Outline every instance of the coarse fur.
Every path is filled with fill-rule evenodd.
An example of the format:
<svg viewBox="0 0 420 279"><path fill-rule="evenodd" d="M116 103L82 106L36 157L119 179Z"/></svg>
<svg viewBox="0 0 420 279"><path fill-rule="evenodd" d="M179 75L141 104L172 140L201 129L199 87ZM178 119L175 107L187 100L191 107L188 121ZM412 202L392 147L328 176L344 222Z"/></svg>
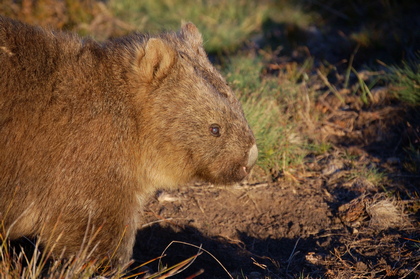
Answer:
<svg viewBox="0 0 420 279"><path fill-rule="evenodd" d="M152 36L137 33L99 43L89 38L82 39L75 35L32 26L0 16L0 233L11 239L22 237L38 237L43 245L54 250L55 255L63 254L67 257L77 254L86 242L86 233L96 232L92 257L109 257L114 264L125 263L130 259L137 229L141 224L140 212L147 194L159 188L172 187L198 179L221 184L236 182L243 179L255 163L257 156L254 136L247 123L240 104L223 78L209 61L203 48L201 34L192 23L183 24L179 32L170 32Z"/></svg>

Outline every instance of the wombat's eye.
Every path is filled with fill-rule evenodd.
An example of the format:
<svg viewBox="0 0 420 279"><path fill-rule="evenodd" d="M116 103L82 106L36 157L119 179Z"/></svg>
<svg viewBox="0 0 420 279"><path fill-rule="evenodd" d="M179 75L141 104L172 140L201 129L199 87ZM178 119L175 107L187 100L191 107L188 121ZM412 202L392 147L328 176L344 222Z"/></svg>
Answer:
<svg viewBox="0 0 420 279"><path fill-rule="evenodd" d="M221 130L219 125L217 124L211 124L209 128L210 132L212 136L219 137L221 136L220 131Z"/></svg>

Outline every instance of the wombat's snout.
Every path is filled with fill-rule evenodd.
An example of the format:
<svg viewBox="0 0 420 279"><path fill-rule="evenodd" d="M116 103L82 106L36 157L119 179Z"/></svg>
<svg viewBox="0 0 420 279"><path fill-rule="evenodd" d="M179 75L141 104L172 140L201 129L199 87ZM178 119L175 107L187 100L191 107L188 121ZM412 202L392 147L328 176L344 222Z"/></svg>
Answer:
<svg viewBox="0 0 420 279"><path fill-rule="evenodd" d="M247 175L252 168L256 162L257 161L258 153L258 149L255 143L251 148L249 152L248 159L248 161L246 167L243 167Z"/></svg>

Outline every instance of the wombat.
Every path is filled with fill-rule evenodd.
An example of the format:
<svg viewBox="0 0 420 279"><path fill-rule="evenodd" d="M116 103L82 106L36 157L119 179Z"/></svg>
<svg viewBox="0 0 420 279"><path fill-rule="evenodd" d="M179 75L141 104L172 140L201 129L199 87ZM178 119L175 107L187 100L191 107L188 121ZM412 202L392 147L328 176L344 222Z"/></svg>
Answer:
<svg viewBox="0 0 420 279"><path fill-rule="evenodd" d="M113 264L123 264L130 260L137 230L141 225L141 212L146 197L156 189L172 187L201 179L216 184L227 184L241 181L245 178L256 161L258 153L255 138L245 118L240 104L222 76L209 61L203 48L202 37L193 23L182 24L181 31L150 35L136 33L102 42L68 33L43 29L0 16L0 207L1 233L11 239L25 237L38 237L45 249L52 249L54 255L74 256L87 246L92 250L92 258L109 258Z"/></svg>

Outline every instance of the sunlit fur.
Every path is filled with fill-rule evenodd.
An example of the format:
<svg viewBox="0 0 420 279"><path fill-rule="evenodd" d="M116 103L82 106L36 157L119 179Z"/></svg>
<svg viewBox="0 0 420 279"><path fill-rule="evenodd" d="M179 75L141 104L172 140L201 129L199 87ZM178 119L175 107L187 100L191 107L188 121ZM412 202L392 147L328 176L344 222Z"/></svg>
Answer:
<svg viewBox="0 0 420 279"><path fill-rule="evenodd" d="M199 179L215 183L230 183L240 181L246 176L256 159L256 147L250 160L250 149L256 143L240 105L225 81L209 61L203 49L201 35L193 23L184 24L178 33L166 33L154 36L134 34L100 43L88 38L82 39L75 35L52 31L26 25L0 16L0 218L4 223L3 231L11 238L39 236L45 246L53 246L58 256L63 250L66 257L80 250L87 229L98 232L94 257L115 256L112 260L114 264L128 261L131 257L136 231L141 224L140 213L146 195L157 188L172 187ZM221 127L219 136L211 135L209 126L216 123Z"/></svg>

